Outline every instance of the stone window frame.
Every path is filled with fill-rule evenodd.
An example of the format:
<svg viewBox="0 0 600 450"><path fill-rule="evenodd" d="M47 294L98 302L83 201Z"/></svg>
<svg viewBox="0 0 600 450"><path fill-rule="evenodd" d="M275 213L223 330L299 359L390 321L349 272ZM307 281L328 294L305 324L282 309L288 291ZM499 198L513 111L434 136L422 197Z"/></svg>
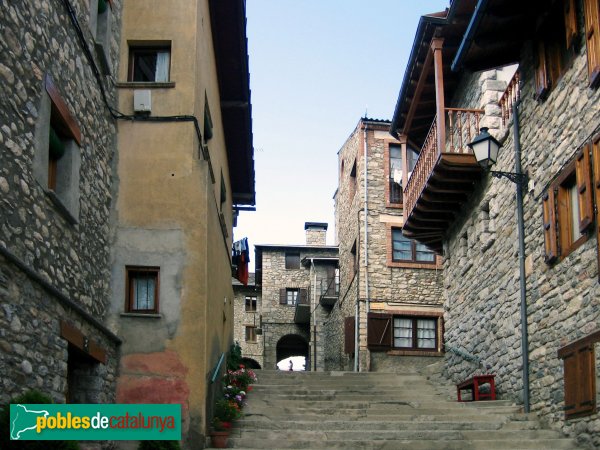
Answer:
<svg viewBox="0 0 600 450"><path fill-rule="evenodd" d="M257 296L252 296L248 295L246 296L245 297L245 312L257 312L257 306L258 302L257 300ZM250 308L249 305L249 299L250 301Z"/></svg>
<svg viewBox="0 0 600 450"><path fill-rule="evenodd" d="M150 266L126 266L125 299L125 312L131 314L142 314L155 315L159 313L160 309L160 267ZM154 307L146 309L132 309L133 295L132 297L133 289L133 285L132 280L135 279L135 274L150 274L154 279Z"/></svg>
<svg viewBox="0 0 600 450"><path fill-rule="evenodd" d="M112 13L113 5L113 0L90 0L89 5L90 9L89 22L89 27L94 39L94 45L100 64L102 70L105 75L110 75L112 70L112 65L110 55L110 50L111 46L113 17ZM104 11L100 12L101 4L105 7Z"/></svg>
<svg viewBox="0 0 600 450"><path fill-rule="evenodd" d="M545 258L546 264L553 264L561 261L585 243L590 237L590 232L594 220L593 216L594 206L592 188L592 166L590 160L591 144L586 144L578 151L573 160L564 168L542 196L543 210L543 223ZM575 210L572 194L577 196L577 205ZM600 172L600 166L593 171ZM574 237L573 230L577 233ZM577 223L573 222L578 219Z"/></svg>
<svg viewBox="0 0 600 450"><path fill-rule="evenodd" d="M434 253L434 262L401 261L393 261L393 247L392 243L393 231L395 229L401 229L402 225L398 224L386 223L386 264L388 267L405 268L437 270L442 268L442 257Z"/></svg>
<svg viewBox="0 0 600 450"><path fill-rule="evenodd" d="M82 133L66 102L61 95L50 74L45 73L38 117L35 127L35 150L33 162L33 175L57 210L70 224L77 224L79 215L81 154ZM50 147L50 136L51 128L55 133L55 138L60 140L64 148L64 153L60 156L51 156Z"/></svg>
<svg viewBox="0 0 600 450"><path fill-rule="evenodd" d="M254 325L245 325L245 342L250 342L254 343L257 342L256 326Z"/></svg>

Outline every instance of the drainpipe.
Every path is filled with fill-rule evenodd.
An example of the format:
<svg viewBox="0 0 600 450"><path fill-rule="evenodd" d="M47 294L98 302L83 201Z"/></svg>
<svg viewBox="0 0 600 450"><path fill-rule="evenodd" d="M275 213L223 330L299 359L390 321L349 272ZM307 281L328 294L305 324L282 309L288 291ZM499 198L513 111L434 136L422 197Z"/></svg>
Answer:
<svg viewBox="0 0 600 450"><path fill-rule="evenodd" d="M522 363L523 391L524 411L530 413L529 378L528 330L527 315L526 289L525 256L524 227L523 196L523 183L516 183L517 222L518 228L519 252L520 280L520 299L521 339ZM520 98L512 105L513 121L513 127L515 158L515 174L522 174L521 160L520 131L518 112L518 107L520 103Z"/></svg>
<svg viewBox="0 0 600 450"><path fill-rule="evenodd" d="M368 205L368 150L367 135L368 127L365 122L364 135L364 164L365 168L364 173L364 195L365 199L364 214L364 241L365 253L364 257L365 265L365 284L366 306L367 314L370 310L369 282L368 271L368 212L369 214Z"/></svg>
<svg viewBox="0 0 600 450"><path fill-rule="evenodd" d="M353 367L354 372L359 372L359 367L358 363L360 350L359 348L360 316L360 270L357 270L355 275L356 279L355 283L356 285L356 291L355 320L355 345L354 368ZM360 234L359 234L356 245L356 249L357 253L356 257L356 261L360 261ZM360 221L360 215L361 211L364 211L364 207L357 210L357 229L359 229Z"/></svg>
<svg viewBox="0 0 600 450"><path fill-rule="evenodd" d="M316 352L317 346L316 339L317 335L316 330L316 315L315 317L316 309L316 303L315 299L317 294L316 289L316 274L314 260L315 259L311 258L311 268L313 275L313 282L312 295L310 309L311 307L311 317L313 332L313 337L312 341L313 349L313 371L317 371L317 356ZM314 307L312 306L314 302Z"/></svg>

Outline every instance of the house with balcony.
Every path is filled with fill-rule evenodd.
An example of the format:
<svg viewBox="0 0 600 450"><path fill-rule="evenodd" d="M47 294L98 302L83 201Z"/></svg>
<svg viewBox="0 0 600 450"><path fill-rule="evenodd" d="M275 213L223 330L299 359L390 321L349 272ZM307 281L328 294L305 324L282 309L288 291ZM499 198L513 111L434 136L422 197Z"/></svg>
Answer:
<svg viewBox="0 0 600 450"><path fill-rule="evenodd" d="M306 245L271 245L263 244L255 246L255 274L256 296L260 301L260 310L258 317L254 316L252 323L248 322L247 312L236 314L236 322L243 321L245 329L254 328L244 337L246 352L241 353L244 357L258 360L262 358L264 369L275 369L277 363L289 357L300 356L305 358L305 370L317 371L332 370L325 365L325 335L323 330L330 312L337 302L339 293L338 247L326 245L326 236L327 224L318 222L305 222ZM240 286L235 286L238 300L244 294L245 289ZM262 354L251 341L262 342ZM250 348L254 353L254 359L250 354Z"/></svg>
<svg viewBox="0 0 600 450"><path fill-rule="evenodd" d="M339 243L340 269L340 289L338 306L333 309L327 323L325 342L327 366L346 370L369 371L392 371L400 367L429 365L442 356L443 296L441 281L441 258L431 249L421 243L403 235L403 211L407 200L402 190L403 181L413 170L418 154L408 141L392 137L389 133L390 121L362 118L338 153L338 188L335 195L335 218Z"/></svg>
<svg viewBox="0 0 600 450"><path fill-rule="evenodd" d="M598 370L597 342L600 338L600 309L598 217L600 166L600 10L598 0L531 1L497 0L482 1L454 0L446 11L421 17L390 128L391 135L419 154L413 171L402 178L405 203L403 234L430 248L443 258L445 375L457 382L475 374L494 373L499 397L511 399L539 415L553 427L578 437L581 444L595 449L600 445L597 380ZM469 147L484 126L501 146L495 165L484 170Z"/></svg>

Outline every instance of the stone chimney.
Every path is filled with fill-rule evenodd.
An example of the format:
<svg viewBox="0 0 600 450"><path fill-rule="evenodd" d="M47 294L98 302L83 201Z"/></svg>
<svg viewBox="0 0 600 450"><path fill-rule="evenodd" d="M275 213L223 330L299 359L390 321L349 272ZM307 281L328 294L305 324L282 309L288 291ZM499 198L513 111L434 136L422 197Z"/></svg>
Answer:
<svg viewBox="0 0 600 450"><path fill-rule="evenodd" d="M306 222L305 221L306 240L306 245L311 246L326 246L326 232L328 227L328 223Z"/></svg>

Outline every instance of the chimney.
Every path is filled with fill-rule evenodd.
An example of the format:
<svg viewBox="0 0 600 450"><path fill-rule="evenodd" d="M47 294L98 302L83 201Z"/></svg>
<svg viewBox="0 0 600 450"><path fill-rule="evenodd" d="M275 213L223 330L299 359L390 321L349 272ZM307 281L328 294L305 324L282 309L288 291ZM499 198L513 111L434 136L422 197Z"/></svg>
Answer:
<svg viewBox="0 0 600 450"><path fill-rule="evenodd" d="M306 245L311 246L326 246L326 232L328 227L328 223L306 222L305 221L306 240Z"/></svg>

